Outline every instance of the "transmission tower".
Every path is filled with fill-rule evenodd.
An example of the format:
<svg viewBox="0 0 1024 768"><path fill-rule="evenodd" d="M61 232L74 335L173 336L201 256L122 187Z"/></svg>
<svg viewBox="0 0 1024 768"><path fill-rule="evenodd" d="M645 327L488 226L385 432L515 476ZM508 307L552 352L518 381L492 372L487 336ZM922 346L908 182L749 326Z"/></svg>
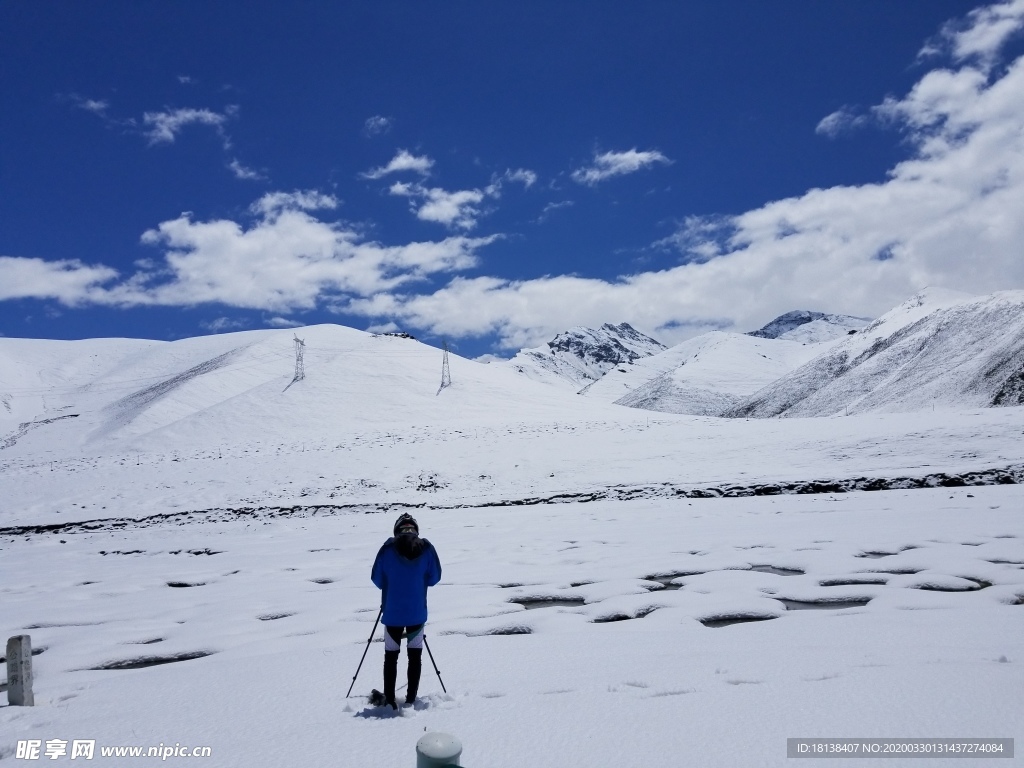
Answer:
<svg viewBox="0 0 1024 768"><path fill-rule="evenodd" d="M295 357L295 371L293 383L304 379L304 349L305 345L303 340L294 335Z"/></svg>
<svg viewBox="0 0 1024 768"><path fill-rule="evenodd" d="M443 358L441 383L437 392L438 396L444 388L451 386L451 381L449 363L449 350L447 341L443 341Z"/></svg>

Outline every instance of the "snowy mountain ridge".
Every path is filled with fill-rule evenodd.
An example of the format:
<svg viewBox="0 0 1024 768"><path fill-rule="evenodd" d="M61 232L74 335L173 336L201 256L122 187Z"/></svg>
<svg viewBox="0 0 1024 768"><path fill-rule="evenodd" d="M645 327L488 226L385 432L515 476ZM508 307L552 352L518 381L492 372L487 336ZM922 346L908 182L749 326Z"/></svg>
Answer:
<svg viewBox="0 0 1024 768"><path fill-rule="evenodd" d="M748 333L749 336L771 339L783 339L814 343L826 341L846 335L851 331L859 330L871 323L871 319L844 315L831 314L805 310L796 310L784 314L771 321L760 329Z"/></svg>
<svg viewBox="0 0 1024 768"><path fill-rule="evenodd" d="M810 359L821 351L822 346L795 341L755 337L737 333L714 331L690 339L657 354L637 360L631 365L613 367L599 380L581 391L585 396L635 408L665 412L698 415L716 415Z"/></svg>
<svg viewBox="0 0 1024 768"><path fill-rule="evenodd" d="M667 349L664 345L624 322L617 325L606 323L596 330L578 326L557 335L544 346L520 350L506 365L528 378L578 389L600 379L607 372L619 364L627 364Z"/></svg>
<svg viewBox="0 0 1024 768"><path fill-rule="evenodd" d="M845 413L914 411L937 407L952 408L1024 405L1024 291L1008 291L977 297L947 290L927 289L881 317L864 330L841 341L827 351L722 414L731 417L826 416Z"/></svg>

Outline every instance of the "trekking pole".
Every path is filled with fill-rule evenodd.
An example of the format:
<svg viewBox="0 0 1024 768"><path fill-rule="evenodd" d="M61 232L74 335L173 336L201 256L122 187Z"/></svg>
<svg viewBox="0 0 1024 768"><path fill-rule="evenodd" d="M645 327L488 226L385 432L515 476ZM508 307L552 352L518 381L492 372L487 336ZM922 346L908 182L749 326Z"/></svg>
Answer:
<svg viewBox="0 0 1024 768"><path fill-rule="evenodd" d="M424 634L424 645L426 648L431 661L442 687L443 692L446 694L447 692L433 656L426 639L426 637Z"/></svg>
<svg viewBox="0 0 1024 768"><path fill-rule="evenodd" d="M350 694L360 670L373 638L374 633L382 615L383 607L382 606L375 621L373 629L369 638L358 666L345 698L348 698Z"/></svg>

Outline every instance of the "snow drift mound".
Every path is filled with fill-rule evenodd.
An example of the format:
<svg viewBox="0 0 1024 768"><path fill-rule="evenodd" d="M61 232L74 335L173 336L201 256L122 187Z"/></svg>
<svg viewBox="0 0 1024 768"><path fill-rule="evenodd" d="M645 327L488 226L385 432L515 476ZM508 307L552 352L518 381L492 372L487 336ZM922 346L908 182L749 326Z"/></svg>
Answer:
<svg viewBox="0 0 1024 768"><path fill-rule="evenodd" d="M534 380L579 388L601 378L607 371L620 364L627 364L667 349L663 344L635 329L627 323L616 325L606 323L598 329L576 327L559 334L551 341L541 347L521 350L507 365L520 374Z"/></svg>
<svg viewBox="0 0 1024 768"><path fill-rule="evenodd" d="M955 408L1024 405L1024 291L1007 291L976 298L952 291L929 289L902 304L860 332L840 341L832 348L722 414L730 417L826 416L844 412L906 412L935 407Z"/></svg>

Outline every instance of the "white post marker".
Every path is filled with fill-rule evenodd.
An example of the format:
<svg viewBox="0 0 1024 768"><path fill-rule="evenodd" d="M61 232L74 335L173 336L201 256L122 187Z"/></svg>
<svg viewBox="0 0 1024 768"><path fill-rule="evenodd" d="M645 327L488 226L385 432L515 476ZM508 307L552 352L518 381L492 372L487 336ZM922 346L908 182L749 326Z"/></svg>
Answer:
<svg viewBox="0 0 1024 768"><path fill-rule="evenodd" d="M433 732L423 735L416 744L417 762L417 768L441 768L445 766L459 766L462 749L462 744L456 737L446 733Z"/></svg>
<svg viewBox="0 0 1024 768"><path fill-rule="evenodd" d="M34 697L32 689L32 662L31 643L29 635L19 635L8 638L6 649L6 658L8 689L8 700L10 706L34 706Z"/></svg>

